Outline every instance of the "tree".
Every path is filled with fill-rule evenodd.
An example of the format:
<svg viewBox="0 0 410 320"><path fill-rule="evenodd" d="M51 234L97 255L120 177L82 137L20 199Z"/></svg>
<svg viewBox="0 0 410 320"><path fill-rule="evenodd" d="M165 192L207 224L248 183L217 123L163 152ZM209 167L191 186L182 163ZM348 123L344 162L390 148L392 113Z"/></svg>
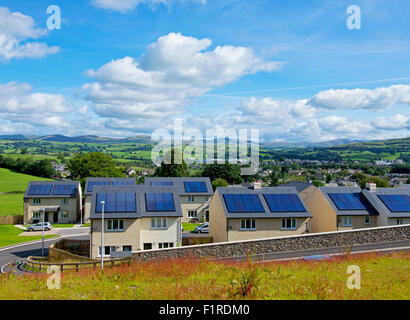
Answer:
<svg viewBox="0 0 410 320"><path fill-rule="evenodd" d="M165 164L164 162L161 162L161 166L156 168L155 172L155 176L164 177L188 177L189 173L186 162L182 158L182 163L178 164L174 164L175 155L175 151L173 147L170 152L171 152L171 160L169 164ZM168 156L169 158L169 154L164 157Z"/></svg>
<svg viewBox="0 0 410 320"><path fill-rule="evenodd" d="M410 184L410 177L408 177L407 182L407 184Z"/></svg>
<svg viewBox="0 0 410 320"><path fill-rule="evenodd" d="M365 188L366 184L366 183L371 182L375 183L378 188L389 188L390 186L388 180L383 179L378 177L367 177L366 179L362 180L359 181L359 184L362 189Z"/></svg>
<svg viewBox="0 0 410 320"><path fill-rule="evenodd" d="M21 148L21 149L20 153L24 155L28 153L28 149L25 147Z"/></svg>
<svg viewBox="0 0 410 320"><path fill-rule="evenodd" d="M212 186L214 190L214 191L219 187L228 187L229 183L228 185L228 182L224 179L219 178L214 181L212 181Z"/></svg>
<svg viewBox="0 0 410 320"><path fill-rule="evenodd" d="M73 179L85 180L85 178L90 177L125 177L121 170L116 167L115 162L110 156L101 153L95 152L91 152L93 153L79 154L76 155L68 161L66 165L66 169L70 172L70 178Z"/></svg>
<svg viewBox="0 0 410 320"><path fill-rule="evenodd" d="M44 159L33 162L27 169L32 175L48 178L53 178L56 176L56 172L51 163L51 160L47 159Z"/></svg>
<svg viewBox="0 0 410 320"><path fill-rule="evenodd" d="M226 180L230 184L239 184L243 182L241 174L241 169L239 165L235 165L227 163L223 164L210 164L206 165L202 173L202 177L209 177L213 181L219 178Z"/></svg>
<svg viewBox="0 0 410 320"><path fill-rule="evenodd" d="M270 176L270 182L269 186L271 187L275 187L279 185L280 183L279 177L278 176L276 172L277 171L273 171Z"/></svg>

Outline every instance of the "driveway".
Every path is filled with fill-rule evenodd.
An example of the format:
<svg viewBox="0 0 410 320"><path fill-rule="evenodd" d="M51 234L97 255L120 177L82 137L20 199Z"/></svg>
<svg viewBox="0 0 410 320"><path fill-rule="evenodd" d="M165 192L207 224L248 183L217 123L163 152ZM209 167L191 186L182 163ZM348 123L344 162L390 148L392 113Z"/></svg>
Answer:
<svg viewBox="0 0 410 320"><path fill-rule="evenodd" d="M42 248L42 239L27 243L23 243L8 247L4 248L0 248L0 270L6 265L12 261L17 259L22 260L30 256L41 256ZM44 254L48 256L48 249L50 245L62 239L63 238L67 238L81 240L88 240L90 237L90 228L83 227L81 228L62 228L58 230L61 237L49 239L44 239ZM33 235L37 234L37 232L27 232L28 234ZM51 234L46 232L45 232L45 234Z"/></svg>

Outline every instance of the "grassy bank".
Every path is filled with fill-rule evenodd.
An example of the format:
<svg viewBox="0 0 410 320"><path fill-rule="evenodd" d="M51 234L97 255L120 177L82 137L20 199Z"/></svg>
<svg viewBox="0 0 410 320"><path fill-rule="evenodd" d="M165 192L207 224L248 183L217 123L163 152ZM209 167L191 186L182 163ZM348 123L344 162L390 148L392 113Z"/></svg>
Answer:
<svg viewBox="0 0 410 320"><path fill-rule="evenodd" d="M153 263L144 263L104 270L104 277L97 271L81 271L77 273L65 273L61 278L61 290L50 290L46 288L47 275L31 275L20 277L9 275L0 275L0 299L161 299L410 299L410 253L398 253L389 255L369 255L341 257L328 261L304 261L274 262L258 264L249 262L243 263L228 263L204 261L195 262L191 260L167 261L159 264ZM346 281L349 276L346 272L349 265L358 265L361 271L361 289L347 289Z"/></svg>
<svg viewBox="0 0 410 320"><path fill-rule="evenodd" d="M15 215L22 215L24 214L23 207L23 198L24 194L8 194L6 195L0 195L0 216Z"/></svg>
<svg viewBox="0 0 410 320"><path fill-rule="evenodd" d="M20 236L18 235L25 231L21 229L17 228L12 225L0 225L0 248L3 247L21 243L35 240L39 240L42 239L42 236ZM46 239L55 237L58 235L45 235Z"/></svg>

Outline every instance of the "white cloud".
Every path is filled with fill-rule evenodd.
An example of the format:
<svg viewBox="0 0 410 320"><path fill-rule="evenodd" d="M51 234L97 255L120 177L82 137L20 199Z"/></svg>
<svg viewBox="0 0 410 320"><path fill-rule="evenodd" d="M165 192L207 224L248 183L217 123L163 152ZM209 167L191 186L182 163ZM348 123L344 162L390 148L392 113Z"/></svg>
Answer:
<svg viewBox="0 0 410 320"><path fill-rule="evenodd" d="M351 90L341 89L333 89L320 92L307 101L313 107L332 110L349 110L366 109L379 111L388 109L389 108L396 104L410 104L410 85L391 85L393 86L373 89L355 89Z"/></svg>
<svg viewBox="0 0 410 320"><path fill-rule="evenodd" d="M8 61L15 58L41 58L58 52L59 48L54 46L50 48L47 44L28 40L33 39L37 39L46 35L48 30L35 27L34 20L30 17L18 12L12 12L6 7L0 7L0 59Z"/></svg>
<svg viewBox="0 0 410 320"><path fill-rule="evenodd" d="M141 4L145 4L149 6L154 11L159 5L163 4L169 6L173 2L191 2L203 4L206 4L206 0L92 0L91 2L95 7L123 13L134 10L138 6Z"/></svg>
<svg viewBox="0 0 410 320"><path fill-rule="evenodd" d="M64 96L56 94L52 94L33 92L31 86L25 83L11 82L4 84L0 84L0 118L16 122L22 122L43 125L52 127L56 126L60 127L65 126L67 122L64 117L65 115L70 113L73 109L71 105Z"/></svg>
<svg viewBox="0 0 410 320"><path fill-rule="evenodd" d="M372 122L373 126L379 129L390 130L398 130L405 129L410 130L410 116L402 115L403 114L398 114L393 116L387 117L379 117L373 120Z"/></svg>
<svg viewBox="0 0 410 320"><path fill-rule="evenodd" d="M96 80L92 83L87 83L82 87L87 99L91 100L93 110L99 115L104 117L128 119L133 118L162 118L182 113L186 105L194 98L201 96L213 88L222 86L232 82L247 74L252 74L262 71L271 71L276 70L280 67L280 63L274 62L266 62L256 56L250 48L227 46L218 46L212 51L205 51L211 44L211 40L183 36L179 33L171 33L158 39L158 41L148 46L146 53L138 60L131 57L127 57L109 62L96 70L87 70L86 75Z"/></svg>

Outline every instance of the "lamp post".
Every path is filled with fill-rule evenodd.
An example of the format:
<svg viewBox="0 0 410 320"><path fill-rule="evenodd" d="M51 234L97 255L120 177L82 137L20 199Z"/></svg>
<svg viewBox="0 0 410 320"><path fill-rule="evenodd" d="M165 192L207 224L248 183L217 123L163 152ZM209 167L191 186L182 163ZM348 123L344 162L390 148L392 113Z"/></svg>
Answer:
<svg viewBox="0 0 410 320"><path fill-rule="evenodd" d="M44 228L45 212L45 208L42 208L43 213L42 217L43 215L42 230L42 257L44 257Z"/></svg>
<svg viewBox="0 0 410 320"><path fill-rule="evenodd" d="M101 269L103 272L103 264L104 246L104 209L105 201L101 201L102 209L102 216L101 233L101 253L100 251L101 257Z"/></svg>

